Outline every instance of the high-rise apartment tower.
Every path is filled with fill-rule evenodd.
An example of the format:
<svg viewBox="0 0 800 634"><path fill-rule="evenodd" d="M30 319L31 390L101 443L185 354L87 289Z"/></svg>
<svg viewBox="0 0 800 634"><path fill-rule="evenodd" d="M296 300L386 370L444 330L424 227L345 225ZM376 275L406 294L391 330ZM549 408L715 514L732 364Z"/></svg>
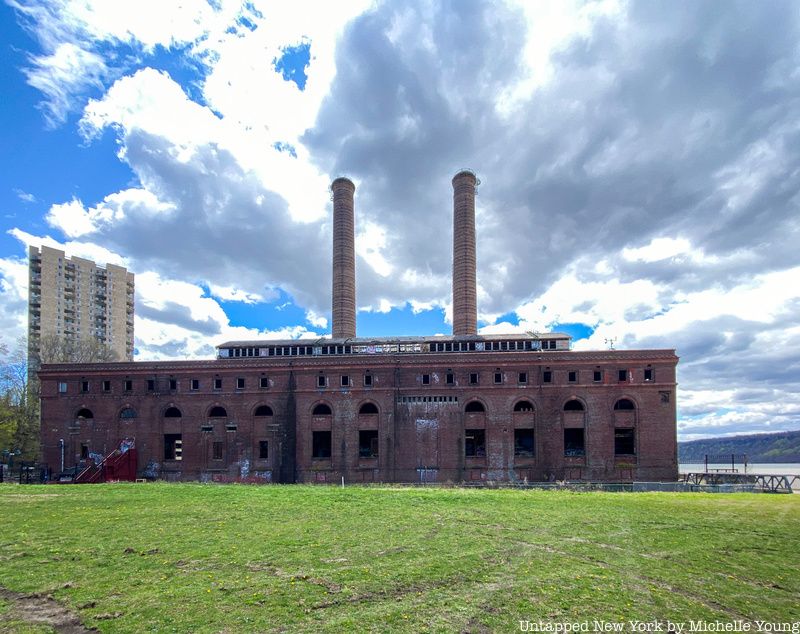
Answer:
<svg viewBox="0 0 800 634"><path fill-rule="evenodd" d="M93 340L116 352L119 360L132 360L134 340L134 275L122 267L110 264L102 268L90 260L77 257L68 258L63 251L44 246L40 248L31 246L29 250L29 287L28 342L29 358L39 358L43 339L59 340L69 344L77 344L82 341Z"/></svg>

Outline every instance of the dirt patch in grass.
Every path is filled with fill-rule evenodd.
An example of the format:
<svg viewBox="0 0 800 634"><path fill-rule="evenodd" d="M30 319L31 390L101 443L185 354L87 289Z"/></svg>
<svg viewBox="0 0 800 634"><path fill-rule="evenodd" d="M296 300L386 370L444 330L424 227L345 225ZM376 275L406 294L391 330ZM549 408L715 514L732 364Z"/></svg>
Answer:
<svg viewBox="0 0 800 634"><path fill-rule="evenodd" d="M96 629L88 628L83 624L78 616L59 603L52 596L37 594L25 594L12 591L0 587L0 597L11 604L11 613L14 617L31 625L43 625L53 627L59 634L81 634L98 631Z"/></svg>

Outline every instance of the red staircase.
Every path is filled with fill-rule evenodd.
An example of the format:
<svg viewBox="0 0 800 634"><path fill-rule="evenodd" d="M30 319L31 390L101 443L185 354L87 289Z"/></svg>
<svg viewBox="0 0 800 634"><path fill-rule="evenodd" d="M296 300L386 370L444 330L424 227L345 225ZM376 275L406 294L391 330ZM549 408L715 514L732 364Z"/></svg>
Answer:
<svg viewBox="0 0 800 634"><path fill-rule="evenodd" d="M137 460L137 452L134 438L126 438L121 442L119 447L104 457L100 464L91 463L76 476L72 483L93 483L117 481L132 481L136 480Z"/></svg>

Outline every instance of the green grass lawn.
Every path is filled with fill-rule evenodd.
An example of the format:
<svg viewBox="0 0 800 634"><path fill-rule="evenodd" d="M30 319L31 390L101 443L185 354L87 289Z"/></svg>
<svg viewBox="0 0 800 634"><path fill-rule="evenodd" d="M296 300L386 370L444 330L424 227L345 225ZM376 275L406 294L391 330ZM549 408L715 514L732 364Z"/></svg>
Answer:
<svg viewBox="0 0 800 634"><path fill-rule="evenodd" d="M86 626L114 632L381 631L519 632L519 621L733 620L800 621L800 496L755 494L583 493L545 491L172 484L120 484L116 485L0 486L0 587L16 592L50 594L77 614ZM0 601L0 631L45 631L14 619L13 601Z"/></svg>

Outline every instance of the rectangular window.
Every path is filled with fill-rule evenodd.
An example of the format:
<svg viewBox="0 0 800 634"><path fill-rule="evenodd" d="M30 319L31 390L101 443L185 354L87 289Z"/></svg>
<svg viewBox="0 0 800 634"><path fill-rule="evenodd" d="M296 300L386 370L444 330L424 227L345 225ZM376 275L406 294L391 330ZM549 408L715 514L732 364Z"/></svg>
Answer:
<svg viewBox="0 0 800 634"><path fill-rule="evenodd" d="M200 383L199 379L191 379L191 390L195 391L200 389Z"/></svg>
<svg viewBox="0 0 800 634"><path fill-rule="evenodd" d="M551 383L552 381L552 371L547 370L543 372L542 379L543 383Z"/></svg>
<svg viewBox="0 0 800 634"><path fill-rule="evenodd" d="M515 429L514 434L514 456L529 457L534 456L534 429Z"/></svg>
<svg viewBox="0 0 800 634"><path fill-rule="evenodd" d="M269 451L268 450L269 446L269 442L266 440L260 440L259 443L259 459L264 460L268 459L269 455Z"/></svg>
<svg viewBox="0 0 800 634"><path fill-rule="evenodd" d="M259 386L262 390L263 389L269 388L269 382L268 377L264 376L261 376L259 380Z"/></svg>
<svg viewBox="0 0 800 634"><path fill-rule="evenodd" d="M89 458L89 449L88 445L84 444L81 444L81 460L88 460Z"/></svg>
<svg viewBox="0 0 800 634"><path fill-rule="evenodd" d="M500 384L503 382L502 373L500 372L495 372L494 375L494 383L496 384Z"/></svg>
<svg viewBox="0 0 800 634"><path fill-rule="evenodd" d="M349 375L341 375L341 385L342 387L346 387L350 386L350 379Z"/></svg>
<svg viewBox="0 0 800 634"><path fill-rule="evenodd" d="M245 387L245 379L240 377L236 379L236 389L244 389Z"/></svg>
<svg viewBox="0 0 800 634"><path fill-rule="evenodd" d="M593 381L596 382L601 382L602 380L602 371L600 370L594 370L593 375Z"/></svg>
<svg viewBox="0 0 800 634"><path fill-rule="evenodd" d="M65 382L59 382L58 385L58 392L62 394L67 392L67 383Z"/></svg>
<svg viewBox="0 0 800 634"><path fill-rule="evenodd" d="M217 390L221 390L222 388L222 379L220 378L215 378L214 381L214 389Z"/></svg>
<svg viewBox="0 0 800 634"><path fill-rule="evenodd" d="M644 371L644 381L647 382L652 382L654 379L654 372L652 368L646 368Z"/></svg>
<svg viewBox="0 0 800 634"><path fill-rule="evenodd" d="M622 382L627 381L628 377L628 371L625 369L622 369L618 370L618 381Z"/></svg>
<svg viewBox="0 0 800 634"><path fill-rule="evenodd" d="M568 374L568 382L572 383L576 383L578 379L578 375L577 371L569 371Z"/></svg>
<svg viewBox="0 0 800 634"><path fill-rule="evenodd" d="M359 433L359 457L364 458L373 458L378 456L378 430L361 430Z"/></svg>
<svg viewBox="0 0 800 634"><path fill-rule="evenodd" d="M129 379L125 379L127 380L124 380L124 391L129 392L133 390L133 381Z"/></svg>
<svg viewBox="0 0 800 634"><path fill-rule="evenodd" d="M314 431L312 434L312 458L317 459L329 459L331 456L331 431Z"/></svg>
<svg viewBox="0 0 800 634"><path fill-rule="evenodd" d="M478 373L470 373L469 378L469 382L471 385L475 385L479 383L479 377Z"/></svg>
<svg viewBox="0 0 800 634"><path fill-rule="evenodd" d="M178 461L182 460L182 438L181 434L164 434L164 460L173 460Z"/></svg>
<svg viewBox="0 0 800 634"><path fill-rule="evenodd" d="M584 428L568 428L564 430L564 455L567 457L581 457L585 456L585 451Z"/></svg>
<svg viewBox="0 0 800 634"><path fill-rule="evenodd" d="M371 374L370 373L366 373L363 378L363 384L368 387L373 385L373 378Z"/></svg>
<svg viewBox="0 0 800 634"><path fill-rule="evenodd" d="M317 386L323 389L326 385L326 377L323 375L319 375L317 378Z"/></svg>
<svg viewBox="0 0 800 634"><path fill-rule="evenodd" d="M85 380L81 380L81 392L89 392L89 381Z"/></svg>
<svg viewBox="0 0 800 634"><path fill-rule="evenodd" d="M485 434L485 430L482 429L465 430L465 457L485 457L486 453Z"/></svg>
<svg viewBox="0 0 800 634"><path fill-rule="evenodd" d="M528 376L526 372L520 372L518 375L518 383L523 384L527 383L528 381Z"/></svg>
<svg viewBox="0 0 800 634"><path fill-rule="evenodd" d="M148 392L154 392L155 390L155 380L153 379L148 379L146 382L146 388Z"/></svg>
<svg viewBox="0 0 800 634"><path fill-rule="evenodd" d="M635 455L635 429L631 428L615 428L615 455Z"/></svg>
<svg viewBox="0 0 800 634"><path fill-rule="evenodd" d="M169 387L170 391L176 391L177 389L177 380L173 378L169 378Z"/></svg>
<svg viewBox="0 0 800 634"><path fill-rule="evenodd" d="M200 430L202 432L208 433L209 432L213 432L213 425L201 425Z"/></svg>
<svg viewBox="0 0 800 634"><path fill-rule="evenodd" d="M102 383L102 390L105 392L110 392L111 390L111 381L109 380L103 380Z"/></svg>
<svg viewBox="0 0 800 634"><path fill-rule="evenodd" d="M212 443L212 460L223 460L223 442L216 441Z"/></svg>
<svg viewBox="0 0 800 634"><path fill-rule="evenodd" d="M454 375L451 371L446 374L446 384L449 385L453 385L454 383Z"/></svg>

